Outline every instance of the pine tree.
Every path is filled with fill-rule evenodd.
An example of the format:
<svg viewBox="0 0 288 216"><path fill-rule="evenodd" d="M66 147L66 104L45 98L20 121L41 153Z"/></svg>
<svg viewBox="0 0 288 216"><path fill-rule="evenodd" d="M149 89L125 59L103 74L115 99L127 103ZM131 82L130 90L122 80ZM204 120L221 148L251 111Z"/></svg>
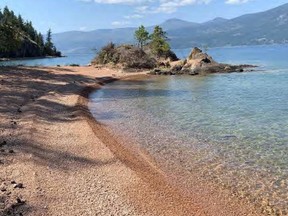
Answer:
<svg viewBox="0 0 288 216"><path fill-rule="evenodd" d="M44 51L46 55L52 56L53 54L54 45L52 41L52 32L50 28L47 33L46 40L44 48Z"/></svg>
<svg viewBox="0 0 288 216"><path fill-rule="evenodd" d="M135 32L134 36L137 41L139 47L142 49L144 45L145 45L149 38L149 35L148 30L147 32L145 28L142 24Z"/></svg>
<svg viewBox="0 0 288 216"><path fill-rule="evenodd" d="M16 16L13 11L6 7L1 11L0 9L0 58L23 57L38 57L47 55L56 56L61 56L61 53L57 50L52 41L52 34L51 30L48 31L47 40L45 44L43 38L42 34L38 33L33 26L32 22L24 21L21 15Z"/></svg>
<svg viewBox="0 0 288 216"><path fill-rule="evenodd" d="M167 39L166 32L159 26L155 26L154 30L150 37L151 38L151 42L150 44L152 51L156 56L161 57L166 57L169 52L170 52L170 47L168 43L167 44Z"/></svg>

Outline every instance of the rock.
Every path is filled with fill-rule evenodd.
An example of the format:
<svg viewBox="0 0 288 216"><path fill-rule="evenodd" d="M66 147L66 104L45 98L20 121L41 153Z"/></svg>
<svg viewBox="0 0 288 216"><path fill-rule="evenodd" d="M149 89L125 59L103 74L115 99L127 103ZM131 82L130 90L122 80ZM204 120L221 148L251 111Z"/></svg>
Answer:
<svg viewBox="0 0 288 216"><path fill-rule="evenodd" d="M201 62L206 63L211 63L211 60L206 57L207 58L202 59Z"/></svg>
<svg viewBox="0 0 288 216"><path fill-rule="evenodd" d="M243 72L245 67L246 68L256 67L255 66L249 65L232 65L219 63L213 60L213 58L206 53L203 53L201 49L195 47L191 52L188 57L188 58L183 61L178 61L170 62L171 64L170 71L162 71L159 69L155 70L149 74L160 75L176 75L174 74L180 75L184 74L191 75L203 75L215 73L224 73L239 72Z"/></svg>
<svg viewBox="0 0 288 216"><path fill-rule="evenodd" d="M0 190L2 192L6 192L8 190L4 187L1 187Z"/></svg>
<svg viewBox="0 0 288 216"><path fill-rule="evenodd" d="M17 183L19 184L15 184L14 187L15 188L19 188L20 189L24 188L23 184L21 183Z"/></svg>
<svg viewBox="0 0 288 216"><path fill-rule="evenodd" d="M17 203L13 204L12 208L14 208L18 206L20 206L26 204L26 201L25 200L18 197L16 200L16 202Z"/></svg>
<svg viewBox="0 0 288 216"><path fill-rule="evenodd" d="M5 140L0 143L0 147L2 147L8 144L7 143Z"/></svg>
<svg viewBox="0 0 288 216"><path fill-rule="evenodd" d="M224 70L227 71L231 71L232 68L229 66L225 66Z"/></svg>
<svg viewBox="0 0 288 216"><path fill-rule="evenodd" d="M189 71L188 74L194 76L194 75L198 75L200 73L195 69L193 69Z"/></svg>
<svg viewBox="0 0 288 216"><path fill-rule="evenodd" d="M176 72L177 72L181 71L183 67L187 61L185 60L181 60L179 61L171 62L171 69L169 70Z"/></svg>
<svg viewBox="0 0 288 216"><path fill-rule="evenodd" d="M11 154L15 153L15 151L11 149L7 152L9 152Z"/></svg>
<svg viewBox="0 0 288 216"><path fill-rule="evenodd" d="M191 52L188 57L189 61L191 59L197 59L198 58L201 53L202 55L202 50L197 47L195 47Z"/></svg>
<svg viewBox="0 0 288 216"><path fill-rule="evenodd" d="M18 108L17 111L18 113L22 113L22 112L21 108Z"/></svg>
<svg viewBox="0 0 288 216"><path fill-rule="evenodd" d="M189 55L187 60L189 61L190 60L199 60L203 62L204 63L211 63L215 62L212 57L207 54L208 53L203 53L202 50L196 47L191 51L190 55Z"/></svg>

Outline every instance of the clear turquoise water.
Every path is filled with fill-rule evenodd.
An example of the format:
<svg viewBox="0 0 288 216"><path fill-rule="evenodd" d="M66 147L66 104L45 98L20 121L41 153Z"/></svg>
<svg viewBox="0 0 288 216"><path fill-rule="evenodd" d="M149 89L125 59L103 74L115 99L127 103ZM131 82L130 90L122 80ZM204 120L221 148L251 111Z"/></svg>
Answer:
<svg viewBox="0 0 288 216"><path fill-rule="evenodd" d="M259 65L259 71L246 73L219 74L201 77L181 76L155 76L139 81L120 81L107 85L102 89L92 94L90 108L96 119L123 136L129 136L156 157L163 158L168 165L172 161L187 171L195 173L204 178L230 189L232 193L248 199L268 212L271 208L275 213L288 214L288 63L287 58L288 46L263 46L257 47L222 48L208 51L218 61L232 63L246 63Z"/></svg>

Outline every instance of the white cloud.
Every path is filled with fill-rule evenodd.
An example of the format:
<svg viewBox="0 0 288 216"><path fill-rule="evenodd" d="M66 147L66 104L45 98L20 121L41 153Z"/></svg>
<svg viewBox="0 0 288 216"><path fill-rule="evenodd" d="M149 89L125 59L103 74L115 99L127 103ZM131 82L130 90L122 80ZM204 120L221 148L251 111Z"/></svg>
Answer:
<svg viewBox="0 0 288 216"><path fill-rule="evenodd" d="M149 6L145 5L143 6L139 6L135 8L135 12L138 13L145 14L148 10Z"/></svg>
<svg viewBox="0 0 288 216"><path fill-rule="evenodd" d="M125 5L140 4L148 1L150 0L81 0L79 1L86 2L93 2L103 4L127 4Z"/></svg>
<svg viewBox="0 0 288 216"><path fill-rule="evenodd" d="M135 12L141 14L163 13L172 13L177 11L179 7L189 6L190 5L203 4L207 4L211 2L213 0L158 0L159 1L155 0L156 1L152 3L154 4L139 6L135 8Z"/></svg>
<svg viewBox="0 0 288 216"><path fill-rule="evenodd" d="M171 13L175 12L181 7L198 4L207 4L211 2L213 0L79 0L77 1L88 2L94 2L100 4L115 4L130 5L134 5L134 13L130 15L125 16L124 18L127 19L136 19L143 18L144 13L145 14L162 13ZM230 2L228 3L239 1L249 1L247 0L226 0L226 3ZM118 21L115 22L118 24Z"/></svg>
<svg viewBox="0 0 288 216"><path fill-rule="evenodd" d="M130 15L124 16L125 19L140 19L144 17L143 15L137 14L134 14Z"/></svg>
<svg viewBox="0 0 288 216"><path fill-rule="evenodd" d="M249 2L251 0L226 0L226 2L224 3L229 4L241 4Z"/></svg>
<svg viewBox="0 0 288 216"><path fill-rule="evenodd" d="M128 21L115 21L111 23L113 26L117 26L117 27L129 25L131 23Z"/></svg>

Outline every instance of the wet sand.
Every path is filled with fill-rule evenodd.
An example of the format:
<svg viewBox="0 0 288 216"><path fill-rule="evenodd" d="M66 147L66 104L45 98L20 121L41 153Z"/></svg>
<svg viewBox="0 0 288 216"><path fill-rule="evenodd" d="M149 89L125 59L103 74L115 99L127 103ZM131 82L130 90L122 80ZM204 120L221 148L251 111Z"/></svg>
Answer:
<svg viewBox="0 0 288 216"><path fill-rule="evenodd" d="M136 79L140 74L125 74L117 71L106 69L98 69L91 67L0 67L0 74L0 181L0 215L61 215L259 215L256 209L250 204L230 196L229 192L217 190L213 186L202 184L196 180L183 184L185 176L176 172L170 173L160 168L156 159L148 155L145 150L119 139L104 126L98 123L92 116L87 107L89 94L106 83L118 79Z"/></svg>

